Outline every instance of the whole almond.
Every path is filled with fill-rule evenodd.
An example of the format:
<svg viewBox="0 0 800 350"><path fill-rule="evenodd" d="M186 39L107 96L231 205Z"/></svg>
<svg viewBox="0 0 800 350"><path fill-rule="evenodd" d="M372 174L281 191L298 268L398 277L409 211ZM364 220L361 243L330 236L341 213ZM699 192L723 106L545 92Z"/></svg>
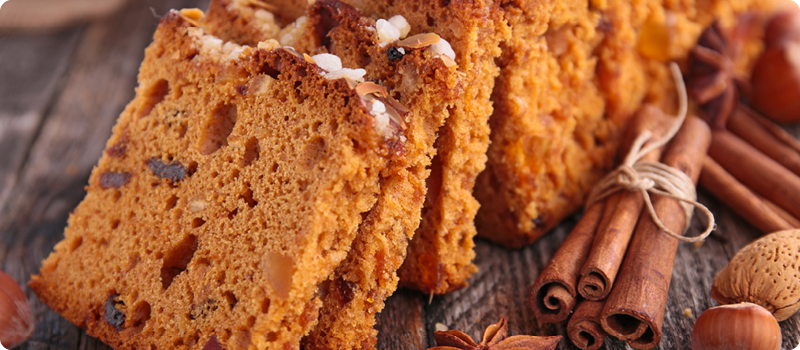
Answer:
<svg viewBox="0 0 800 350"><path fill-rule="evenodd" d="M742 249L736 254L725 268L715 277L711 291L711 295L714 299L723 304L730 304L744 302L749 302L757 304L772 312L778 321L782 321L788 318L800 309L800 230L794 229L769 234L753 242Z"/></svg>

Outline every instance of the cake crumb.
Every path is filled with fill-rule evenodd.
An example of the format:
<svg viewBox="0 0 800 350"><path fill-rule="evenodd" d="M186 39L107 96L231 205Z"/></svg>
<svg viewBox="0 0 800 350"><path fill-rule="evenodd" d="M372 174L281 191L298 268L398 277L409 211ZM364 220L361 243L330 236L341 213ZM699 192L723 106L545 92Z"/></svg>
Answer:
<svg viewBox="0 0 800 350"><path fill-rule="evenodd" d="M436 331L445 332L449 330L449 329L446 325L437 322L435 325L435 329Z"/></svg>
<svg viewBox="0 0 800 350"><path fill-rule="evenodd" d="M682 311L684 311L684 314L688 317L692 317L693 314L690 308L686 308Z"/></svg>

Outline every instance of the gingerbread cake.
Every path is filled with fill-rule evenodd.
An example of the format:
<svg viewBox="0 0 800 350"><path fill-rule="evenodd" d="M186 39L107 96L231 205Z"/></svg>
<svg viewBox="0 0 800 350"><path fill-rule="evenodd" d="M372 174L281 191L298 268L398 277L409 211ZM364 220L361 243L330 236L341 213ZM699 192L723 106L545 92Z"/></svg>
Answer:
<svg viewBox="0 0 800 350"><path fill-rule="evenodd" d="M306 25L305 33L291 42L299 51L315 55L314 59L326 59L332 53L346 65L365 68L367 79L379 81L395 93L399 101L409 108L414 117L407 120L406 163L391 163L387 172L393 175L383 181L382 192L375 207L365 218L348 256L338 268L332 280L321 285L323 305L319 323L303 343L305 349L349 349L373 347L376 341L375 314L383 309L384 299L393 293L397 285L397 270L404 260L408 241L418 227L431 160L436 153L434 142L454 102L461 93L460 75L451 53L439 50L444 43L436 35L424 34L429 42L420 42L413 38L404 39L410 28L402 18L375 19L363 16L350 5L334 0L320 0L310 7L303 21ZM204 21L211 31L222 30L218 35L243 44L253 44L251 38L265 39L269 37L261 28L269 28L264 15L254 18L260 6L248 2L227 0L213 0Z"/></svg>
<svg viewBox="0 0 800 350"><path fill-rule="evenodd" d="M474 193L482 206L475 220L480 236L509 247L520 247L536 240L580 206L589 190L613 164L620 134L637 108L644 102L651 102L668 110L674 106L673 85L665 63L672 60L685 62L688 52L705 26L717 18L726 26L733 26L739 15L750 12L762 13L771 6L771 1L739 0L664 4L659 1L597 1L563 2L499 1L345 0L373 17L403 14L413 28L439 33L450 42L459 57L471 53L478 42L505 26L512 32L499 43L500 56L496 59L483 56L474 62L501 71L492 85L491 144L489 148L487 170L479 177ZM759 42L748 43L741 63L745 65L760 51ZM475 8L473 14L488 13L493 15L473 16L461 11L468 7ZM496 49L490 42L483 42L480 47L490 50Z"/></svg>
<svg viewBox="0 0 800 350"><path fill-rule="evenodd" d="M85 198L70 217L64 238L29 283L42 301L93 336L118 349L200 349L209 343L228 349L294 349L315 324L322 304L317 288L346 257L363 217L375 206L389 163L404 162L403 107L374 83L360 82L363 70L327 70L290 48L283 48L275 41L260 42L256 47L241 46L215 38L198 26L200 10L170 11L160 23L140 69L137 95L122 113L98 165L93 169Z"/></svg>
<svg viewBox="0 0 800 350"><path fill-rule="evenodd" d="M482 205L476 221L480 236L510 247L519 247L533 242L582 205L585 197L599 178L613 166L621 134L633 114L643 102L653 103L668 111L675 109L674 87L666 63L675 60L685 63L689 51L704 28L718 18L724 26L732 26L740 15L748 12L761 13L772 5L770 1L740 0L686 1L677 4L652 0L632 2L617 0L578 2L533 2L513 1L502 4L505 19L514 33L503 45L503 54L497 62L501 71L492 98L495 108L491 121L492 133L487 170L479 178L475 193ZM744 66L758 53L760 44L755 41L748 43L741 62Z"/></svg>
<svg viewBox="0 0 800 350"><path fill-rule="evenodd" d="M398 15L404 17L410 25L409 36L425 33L435 33L447 42L453 51L459 72L463 72L464 92L450 111L450 115L435 145L437 152L431 168L432 173L428 181L428 194L421 224L409 246L407 258L399 271L401 285L417 289L427 294L431 293L440 294L467 286L467 279L478 269L472 262L475 256L473 239L476 234L474 219L479 207L478 201L472 195L478 174L484 170L487 159L486 152L489 145L489 118L493 110L491 96L499 71L495 62L501 55L501 42L510 38L509 28L506 24L499 3L480 1L455 0L443 1L412 0L402 1L346 0L363 13L374 18L391 18Z"/></svg>

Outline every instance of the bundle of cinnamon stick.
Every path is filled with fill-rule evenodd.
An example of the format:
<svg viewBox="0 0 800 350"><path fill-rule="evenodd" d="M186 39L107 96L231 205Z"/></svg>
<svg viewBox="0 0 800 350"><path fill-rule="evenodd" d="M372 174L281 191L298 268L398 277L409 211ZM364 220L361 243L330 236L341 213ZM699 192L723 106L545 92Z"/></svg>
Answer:
<svg viewBox="0 0 800 350"><path fill-rule="evenodd" d="M531 288L529 300L535 315L541 323L563 322L575 310L567 326L567 333L574 344L585 349L598 349L608 334L626 341L634 348L649 349L659 344L670 279L678 242L657 227L647 210L643 210L644 200L639 192L619 192L591 205ZM638 161L659 161L683 172L696 184L711 140L711 132L705 122L695 117L689 117L665 149L655 148ZM627 153L637 135L649 130L654 135L648 142L653 143L665 135L675 120L653 106L645 105L638 112L624 140L622 149ZM654 211L669 230L680 233L685 227L686 215L678 200L653 194L652 199Z"/></svg>
<svg viewBox="0 0 800 350"><path fill-rule="evenodd" d="M712 143L700 177L700 184L743 218L764 233L768 233L800 227L800 156L800 142L782 128L741 103L728 120L727 130L714 130L712 134Z"/></svg>

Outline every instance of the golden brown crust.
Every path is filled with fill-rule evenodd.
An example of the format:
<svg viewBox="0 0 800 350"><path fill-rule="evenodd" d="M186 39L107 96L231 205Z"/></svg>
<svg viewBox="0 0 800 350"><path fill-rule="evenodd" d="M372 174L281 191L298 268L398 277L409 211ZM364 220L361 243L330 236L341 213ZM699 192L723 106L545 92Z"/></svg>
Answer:
<svg viewBox="0 0 800 350"><path fill-rule="evenodd" d="M29 284L42 300L73 323L117 349L165 348L200 349L213 335L227 349L245 348L270 349L298 348L300 338L314 326L321 303L314 291L346 256L363 214L373 206L380 190L379 175L390 161L403 162L375 129L375 122L346 80L326 80L319 69L291 50L226 46L186 22L173 10L162 20L140 70L138 94L121 115L106 150L90 177L87 196L71 215L65 237Z"/></svg>

